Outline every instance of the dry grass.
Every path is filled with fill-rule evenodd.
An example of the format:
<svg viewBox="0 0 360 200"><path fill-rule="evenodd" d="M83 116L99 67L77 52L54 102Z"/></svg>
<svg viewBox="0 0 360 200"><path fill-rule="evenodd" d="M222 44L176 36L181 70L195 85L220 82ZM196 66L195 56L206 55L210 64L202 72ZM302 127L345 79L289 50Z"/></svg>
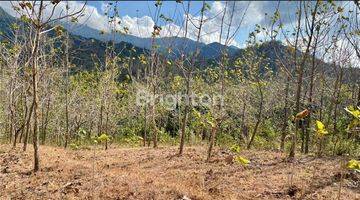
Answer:
<svg viewBox="0 0 360 200"><path fill-rule="evenodd" d="M11 150L9 146L0 145L0 199L140 199L292 199L336 199L339 185L339 158L324 158L318 159L308 156L302 156L295 164L284 162L285 155L278 152L252 151L243 151L241 155L251 160L251 165L244 167L238 164L227 162L227 158L231 153L225 150L216 149L214 160L209 163L205 162L205 148L199 147L188 147L182 157L174 156L178 149L174 147L165 147L156 149L146 148L117 148L106 150L96 150L96 156L92 150L82 150L76 151L46 146L41 146L41 171L35 174L31 173L32 163L32 150L22 154L20 148ZM342 199L360 199L359 174L351 174L346 176L342 193ZM289 187L292 167L295 173L292 179L293 187Z"/></svg>

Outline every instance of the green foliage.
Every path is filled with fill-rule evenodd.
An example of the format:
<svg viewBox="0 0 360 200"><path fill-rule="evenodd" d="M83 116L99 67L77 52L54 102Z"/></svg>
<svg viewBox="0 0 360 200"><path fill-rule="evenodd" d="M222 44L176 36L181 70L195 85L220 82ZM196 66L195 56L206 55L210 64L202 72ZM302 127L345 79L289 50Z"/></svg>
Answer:
<svg viewBox="0 0 360 200"><path fill-rule="evenodd" d="M360 162L356 160L353 159L351 160L347 163L347 168L355 171L360 172Z"/></svg>
<svg viewBox="0 0 360 200"><path fill-rule="evenodd" d="M235 162L244 166L246 166L250 164L251 163L250 160L247 159L241 156L236 156L235 158Z"/></svg>
<svg viewBox="0 0 360 200"><path fill-rule="evenodd" d="M354 119L352 119L348 126L346 130L349 132L360 132L360 108L358 107L356 108L352 106L349 106L345 108L345 112L346 111L350 114L351 114Z"/></svg>
<svg viewBox="0 0 360 200"><path fill-rule="evenodd" d="M101 134L98 138L97 136L97 141L100 143L107 142L111 140L111 136L109 136L106 134Z"/></svg>
<svg viewBox="0 0 360 200"><path fill-rule="evenodd" d="M75 150L79 150L80 148L78 144L74 143L70 143L69 147L71 148L69 149Z"/></svg>
<svg viewBox="0 0 360 200"><path fill-rule="evenodd" d="M207 11L211 9L211 7L208 3L204 3L202 8L201 11L202 12L203 12Z"/></svg>
<svg viewBox="0 0 360 200"><path fill-rule="evenodd" d="M129 135L131 136L127 136L126 139L125 137L123 141L128 144L133 145L139 145L140 143L143 139L142 137L135 135Z"/></svg>
<svg viewBox="0 0 360 200"><path fill-rule="evenodd" d="M318 137L321 138L328 134L328 132L325 128L325 126L321 121L317 120L316 121L316 132Z"/></svg>
<svg viewBox="0 0 360 200"><path fill-rule="evenodd" d="M171 88L174 92L178 92L182 90L184 85L185 85L185 81L183 77L179 76L174 76L172 81L171 84Z"/></svg>
<svg viewBox="0 0 360 200"><path fill-rule="evenodd" d="M12 23L14 24L11 24L10 28L13 30L19 30L20 28L20 26L16 23Z"/></svg>
<svg viewBox="0 0 360 200"><path fill-rule="evenodd" d="M265 139L270 143L271 143L276 140L279 134L276 129L277 128L274 121L270 120L264 120L261 127L261 132L258 134Z"/></svg>
<svg viewBox="0 0 360 200"><path fill-rule="evenodd" d="M242 148L238 145L235 144L231 146L230 149L232 152L236 153L240 153L241 149Z"/></svg>
<svg viewBox="0 0 360 200"><path fill-rule="evenodd" d="M54 28L56 29L54 29L57 36L61 36L65 31L65 29L61 26L59 25Z"/></svg>
<svg viewBox="0 0 360 200"><path fill-rule="evenodd" d="M78 140L76 141L75 141L69 144L69 148L72 150L88 150L91 148L87 145L89 144L86 144L85 140Z"/></svg>
<svg viewBox="0 0 360 200"><path fill-rule="evenodd" d="M173 20L172 19L167 17L163 14L161 14L160 17L162 19L166 22L173 22Z"/></svg>
<svg viewBox="0 0 360 200"><path fill-rule="evenodd" d="M140 127L134 126L130 126L126 125L118 131L118 133L115 139L116 142L122 144L124 144L132 146L139 146L141 143L143 139L143 138L138 135L139 134L141 130ZM135 124L140 126L142 124ZM149 135L149 131L147 134Z"/></svg>
<svg viewBox="0 0 360 200"><path fill-rule="evenodd" d="M222 133L218 132L221 134L218 134L216 140L217 138L217 142L220 147L227 147L231 146L235 143L236 143L235 139L228 133Z"/></svg>
<svg viewBox="0 0 360 200"><path fill-rule="evenodd" d="M178 138L176 137L171 137L171 135L163 130L161 132L160 130L159 136L158 134L159 140L160 142L164 144L167 144L174 145L178 144Z"/></svg>
<svg viewBox="0 0 360 200"><path fill-rule="evenodd" d="M345 137L340 137L344 135L339 135L339 140L336 144L332 141L330 141L327 147L327 151L329 151L329 152L333 150L336 155L347 155L345 154L357 155L359 154L359 150L358 145L354 142L350 140L349 140ZM334 148L335 146L335 150Z"/></svg>
<svg viewBox="0 0 360 200"><path fill-rule="evenodd" d="M355 106L349 106L344 109L354 117L357 119L360 119L360 109L358 108L353 107Z"/></svg>
<svg viewBox="0 0 360 200"><path fill-rule="evenodd" d="M268 139L264 137L260 134L258 135L256 135L254 141L254 147L258 148L256 149L273 150L278 149L279 143L274 139Z"/></svg>
<svg viewBox="0 0 360 200"><path fill-rule="evenodd" d="M31 21L32 20L25 15L21 15L20 20L24 22L25 23L30 23Z"/></svg>

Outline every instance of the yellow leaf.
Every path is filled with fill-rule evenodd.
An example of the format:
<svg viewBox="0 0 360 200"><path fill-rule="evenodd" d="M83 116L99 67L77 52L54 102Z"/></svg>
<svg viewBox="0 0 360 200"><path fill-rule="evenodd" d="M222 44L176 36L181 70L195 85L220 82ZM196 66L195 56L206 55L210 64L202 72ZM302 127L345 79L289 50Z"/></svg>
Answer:
<svg viewBox="0 0 360 200"><path fill-rule="evenodd" d="M316 121L316 132L318 136L318 137L322 137L327 134L328 134L328 132L325 128L325 126L321 121L317 120Z"/></svg>
<svg viewBox="0 0 360 200"><path fill-rule="evenodd" d="M316 119L316 124L317 130L324 130L325 128L325 126L321 121L317 120Z"/></svg>
<svg viewBox="0 0 360 200"><path fill-rule="evenodd" d="M358 109L356 109L352 106L348 106L350 107L346 107L345 110L356 118L359 119L360 117L360 110Z"/></svg>
<svg viewBox="0 0 360 200"><path fill-rule="evenodd" d="M207 122L211 127L215 127L215 123L211 122L213 121L207 120Z"/></svg>
<svg viewBox="0 0 360 200"><path fill-rule="evenodd" d="M347 163L347 168L350 169L358 171L360 170L360 162L356 160L353 159L351 160Z"/></svg>
<svg viewBox="0 0 360 200"><path fill-rule="evenodd" d="M245 166L251 163L250 162L248 159L247 159L243 157L239 156L235 157L235 160L236 162L241 164Z"/></svg>

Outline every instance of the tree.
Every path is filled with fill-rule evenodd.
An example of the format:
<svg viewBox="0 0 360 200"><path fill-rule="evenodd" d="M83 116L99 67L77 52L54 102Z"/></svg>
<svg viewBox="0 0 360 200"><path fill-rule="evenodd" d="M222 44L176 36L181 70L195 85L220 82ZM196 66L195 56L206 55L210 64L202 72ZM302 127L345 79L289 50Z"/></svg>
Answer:
<svg viewBox="0 0 360 200"><path fill-rule="evenodd" d="M38 62L39 58L39 51L41 47L41 36L46 33L54 29L55 27L45 30L49 24L62 19L69 17L77 17L81 14L84 9L85 4L80 10L73 13L62 16L56 17L54 15L56 9L59 4L59 1L54 1L50 4L45 2L41 0L40 2L35 1L31 2L20 2L18 7L15 7L15 9L22 17L24 21L29 22L29 24L34 31L34 35L33 38L29 38L31 41L31 50L29 58L26 63L31 69L31 78L32 94L33 98L31 107L33 111L32 116L33 114L33 136L34 158L34 171L36 172L40 169L39 156L39 146L38 141L39 135L38 128L38 121L39 117L38 108L39 104L38 89L39 76L38 74L39 66ZM52 6L50 16L44 17L44 11L48 6Z"/></svg>
<svg viewBox="0 0 360 200"><path fill-rule="evenodd" d="M303 80L304 66L308 58L308 54L310 50L310 46L314 35L315 29L315 23L319 1L317 1L314 7L310 12L311 14L311 18L310 23L309 32L305 40L306 49L298 65L297 66L298 54L298 44L299 36L301 28L302 10L302 2L299 3L299 10L296 12L298 13L297 20L296 35L294 49L294 53L293 51L294 57L295 66L297 69L297 79L295 97L295 113L299 113L300 111L300 105L301 95ZM296 145L297 139L297 134L299 126L297 122L295 126L295 131L294 135L292 139L292 143L290 151L289 158L291 159L295 158Z"/></svg>
<svg viewBox="0 0 360 200"><path fill-rule="evenodd" d="M192 93L191 88L191 84L193 73L193 68L195 64L196 66L196 62L200 53L200 49L198 44L199 44L201 36L203 26L206 21L204 18L205 13L209 8L208 4L203 1L202 3L202 7L200 11L200 19L196 25L192 22L191 22L191 18L189 16L190 2L189 0L187 7L187 8L184 37L187 37L188 22L190 21L195 27L197 29L196 40L197 44L193 56L192 54L190 60L184 60L184 56L180 61L178 66L182 69L185 77L186 85L185 93L186 96L184 112L181 127L180 144L179 151L179 155L183 155L183 149L184 149L186 129L188 118L189 113L191 109L191 97ZM186 64L183 63L186 62Z"/></svg>
<svg viewBox="0 0 360 200"><path fill-rule="evenodd" d="M234 1L232 5L229 6L227 1L222 14L221 22L219 40L219 44L224 43L224 47L220 49L221 53L221 58L219 61L218 65L220 68L220 91L221 101L218 107L218 111L213 111L214 114L217 113L215 117L214 127L212 129L210 137L210 141L206 160L209 161L211 157L213 147L216 139L217 131L221 129L221 125L224 120L225 116L225 110L223 105L225 97L225 81L226 71L228 67L229 61L228 48L234 39L241 26L248 9L251 3L248 3L246 8L245 8L241 18L239 22L233 26L236 6L236 1ZM223 42L223 33L225 34L225 38ZM230 11L228 12L228 8L229 7ZM226 29L225 33L224 30L222 29Z"/></svg>

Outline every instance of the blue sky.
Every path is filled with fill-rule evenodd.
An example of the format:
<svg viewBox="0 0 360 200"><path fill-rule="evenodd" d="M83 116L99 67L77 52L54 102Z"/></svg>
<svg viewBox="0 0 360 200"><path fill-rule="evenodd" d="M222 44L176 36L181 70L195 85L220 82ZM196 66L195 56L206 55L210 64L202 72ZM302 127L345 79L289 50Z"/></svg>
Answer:
<svg viewBox="0 0 360 200"><path fill-rule="evenodd" d="M153 15L155 11L155 6L156 1L120 1L118 2L120 13L122 16L129 15L130 17L134 17L147 15L153 17ZM178 4L174 1L163 1L161 10L166 16L170 16L174 14L172 13L177 13L182 10L182 6ZM102 13L103 13L102 9L103 5L114 1L91 1L87 4L95 6ZM190 12L194 14L200 10L202 3L201 1L193 1L195 2L191 2L191 8ZM207 3L211 4L214 2L212 1L207 1Z"/></svg>

